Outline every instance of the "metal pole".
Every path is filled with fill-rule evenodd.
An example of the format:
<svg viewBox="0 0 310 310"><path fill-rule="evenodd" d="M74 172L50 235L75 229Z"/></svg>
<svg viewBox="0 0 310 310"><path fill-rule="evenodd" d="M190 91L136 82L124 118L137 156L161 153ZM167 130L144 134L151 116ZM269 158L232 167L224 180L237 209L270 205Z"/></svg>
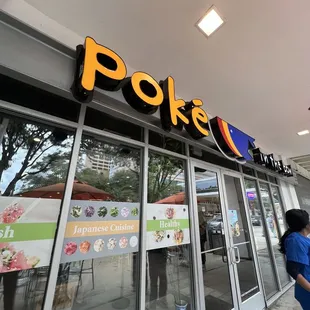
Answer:
<svg viewBox="0 0 310 310"><path fill-rule="evenodd" d="M141 221L140 230L141 228L140 235L140 258L139 263L140 269L140 273L139 304L139 310L146 310L146 289L147 267L146 269L147 261L147 205L148 183L148 161L149 157L148 138L148 129L144 129L144 136L145 146L143 149L143 156L141 173L142 179L142 190L141 213Z"/></svg>
<svg viewBox="0 0 310 310"><path fill-rule="evenodd" d="M83 125L86 112L86 106L85 104L81 106L81 110L79 118L78 126L75 137L70 164L62 206L60 220L58 224L58 228L50 267L50 271L48 281L44 302L43 310L51 310L53 305L58 274L63 245L63 242L66 228L71 198L75 175L78 159L80 146L82 138L83 129Z"/></svg>
<svg viewBox="0 0 310 310"><path fill-rule="evenodd" d="M2 141L9 123L9 119L8 118L4 118L1 125L0 126L0 146L2 143Z"/></svg>

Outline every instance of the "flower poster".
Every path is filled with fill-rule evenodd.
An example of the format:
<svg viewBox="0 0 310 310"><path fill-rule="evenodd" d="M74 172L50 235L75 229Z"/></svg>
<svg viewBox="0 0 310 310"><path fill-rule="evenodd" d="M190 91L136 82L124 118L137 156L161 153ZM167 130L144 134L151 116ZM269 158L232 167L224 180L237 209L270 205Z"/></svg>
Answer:
<svg viewBox="0 0 310 310"><path fill-rule="evenodd" d="M63 263L89 259L107 256L111 256L137 252L139 247L139 220L140 212L138 203L114 202L79 200L72 200L70 206L63 247L63 251L61 261Z"/></svg>
<svg viewBox="0 0 310 310"><path fill-rule="evenodd" d="M59 215L61 200L57 199L23 198L9 197L1 197L0 214L0 273L34 268L46 266L50 265L51 254L53 246L56 228L56 223Z"/></svg>
<svg viewBox="0 0 310 310"><path fill-rule="evenodd" d="M147 204L147 250L155 249L174 246L190 243L189 216L188 218L188 205L179 205L157 204Z"/></svg>

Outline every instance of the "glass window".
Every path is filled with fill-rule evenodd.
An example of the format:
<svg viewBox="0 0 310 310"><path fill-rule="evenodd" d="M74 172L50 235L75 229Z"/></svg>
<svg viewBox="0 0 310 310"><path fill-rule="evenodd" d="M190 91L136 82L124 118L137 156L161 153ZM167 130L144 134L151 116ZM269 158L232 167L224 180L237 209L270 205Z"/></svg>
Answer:
<svg viewBox="0 0 310 310"><path fill-rule="evenodd" d="M148 253L147 272L148 276L146 290L149 309L176 309L176 305L182 306L189 305L193 310L192 291L191 262L191 254L187 195L186 193L184 171L184 161L170 157L154 153L150 153L148 171L148 194L147 217L147 245Z"/></svg>
<svg viewBox="0 0 310 310"><path fill-rule="evenodd" d="M255 170L249 167L242 165L242 169L243 173L251 176L255 177Z"/></svg>
<svg viewBox="0 0 310 310"><path fill-rule="evenodd" d="M268 232L270 236L274 254L276 259L276 263L282 287L286 285L291 281L286 271L285 262L284 256L280 253L279 248L279 239L281 235L276 224L275 215L272 203L271 197L271 193L270 193L268 184L260 182L260 189L263 206L265 214L267 229L268 227Z"/></svg>
<svg viewBox="0 0 310 310"><path fill-rule="evenodd" d="M103 142L91 136L83 135L79 157L72 194L71 202L58 277L53 309L73 309L77 310L96 309L137 309L137 296L139 281L139 260L138 251L139 247L140 191L140 150L128 146ZM95 169L92 164L100 162L109 162L109 168L99 167Z"/></svg>
<svg viewBox="0 0 310 310"><path fill-rule="evenodd" d="M149 131L149 144L180 154L185 154L185 144L182 142L158 133L151 131Z"/></svg>
<svg viewBox="0 0 310 310"><path fill-rule="evenodd" d="M285 216L284 216L282 203L279 190L279 187L271 185L272 194L275 207L276 215L278 220L279 228L280 226L281 235L283 235L285 233L286 229Z"/></svg>
<svg viewBox="0 0 310 310"><path fill-rule="evenodd" d="M0 187L1 191L0 222L1 237L0 250L0 292L4 295L0 302L0 309L10 309L19 310L41 308L46 287L54 239L63 196L72 148L74 133L66 129L28 121L24 119L12 117L4 114L0 114Z"/></svg>
<svg viewBox="0 0 310 310"><path fill-rule="evenodd" d="M213 153L202 150L193 146L190 146L190 156L207 162L223 167L227 168L232 170L239 171L239 165L235 161L229 160L225 158L219 152L219 155L216 155Z"/></svg>
<svg viewBox="0 0 310 310"><path fill-rule="evenodd" d="M136 140L143 141L143 128L130 122L126 121L123 119L114 117L105 113L91 108L87 108L85 119L85 125L116 134Z"/></svg>
<svg viewBox="0 0 310 310"><path fill-rule="evenodd" d="M278 292L278 287L275 275L275 271L273 263L271 258L273 254L270 250L266 237L267 236L262 213L261 212L261 206L258 198L257 189L257 184L255 180L245 179L246 192L248 203L249 212L251 217L251 222L254 234L255 242L256 249L258 256L261 272L263 279L264 288L267 299L269 299Z"/></svg>
<svg viewBox="0 0 310 310"><path fill-rule="evenodd" d="M300 207L301 208L305 210L309 213L310 213L310 190L309 192L310 185L310 181L307 179L297 174L296 177L297 177L298 185L295 186L295 188L298 200Z"/></svg>
<svg viewBox="0 0 310 310"><path fill-rule="evenodd" d="M30 85L8 77L0 74L0 80L1 86L0 99L8 102L38 111L75 122L79 121L78 120L80 109L80 104L76 102L72 101L48 92Z"/></svg>
<svg viewBox="0 0 310 310"><path fill-rule="evenodd" d="M263 180L267 181L268 179L266 174L260 171L257 171L257 174L258 178Z"/></svg>
<svg viewBox="0 0 310 310"><path fill-rule="evenodd" d="M278 184L277 179L276 177L268 175L269 180L271 183Z"/></svg>

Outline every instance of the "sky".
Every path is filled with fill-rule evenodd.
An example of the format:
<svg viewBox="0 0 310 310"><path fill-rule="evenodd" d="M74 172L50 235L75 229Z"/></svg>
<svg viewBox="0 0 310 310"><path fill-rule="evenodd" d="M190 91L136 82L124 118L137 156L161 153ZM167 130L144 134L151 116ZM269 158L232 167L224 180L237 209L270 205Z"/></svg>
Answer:
<svg viewBox="0 0 310 310"><path fill-rule="evenodd" d="M0 189L2 194L21 167L24 159L27 153L27 149L20 149L16 155L12 157L12 163L10 167L6 170L3 173L2 178L0 181ZM58 151L59 148L60 147L55 145L55 146L50 149L43 154L47 155L52 154L56 151ZM23 185L23 181L22 180L17 182L14 193L18 193L21 189ZM73 143L73 138L71 137L65 141L64 140L64 144L70 142L71 146ZM70 147L65 147L67 148L61 148L65 151L70 151ZM0 154L0 158L2 155L2 149L1 147Z"/></svg>
<svg viewBox="0 0 310 310"><path fill-rule="evenodd" d="M25 150L22 150L15 156L13 158L12 164L10 168L4 171L0 184L0 189L2 194L3 193L9 184L12 179L13 179L15 175L19 170L22 164L22 162L25 156L26 152ZM22 182L18 182L16 185L16 191L17 191L21 188L22 184Z"/></svg>

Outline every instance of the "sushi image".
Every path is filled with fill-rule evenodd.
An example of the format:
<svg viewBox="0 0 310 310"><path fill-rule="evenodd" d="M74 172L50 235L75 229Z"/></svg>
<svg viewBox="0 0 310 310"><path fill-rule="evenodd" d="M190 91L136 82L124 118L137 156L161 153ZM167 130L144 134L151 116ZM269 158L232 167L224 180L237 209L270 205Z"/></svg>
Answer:
<svg viewBox="0 0 310 310"><path fill-rule="evenodd" d="M71 216L75 218L79 218L81 216L82 212L82 207L78 206L73 206L70 212Z"/></svg>
<svg viewBox="0 0 310 310"><path fill-rule="evenodd" d="M99 239L95 241L94 245L94 249L96 252L100 252L103 251L104 247L104 241L101 239Z"/></svg>
<svg viewBox="0 0 310 310"><path fill-rule="evenodd" d="M134 216L138 216L139 212L138 208L133 208L131 211L131 215Z"/></svg>
<svg viewBox="0 0 310 310"><path fill-rule="evenodd" d="M77 244L74 242L68 242L65 247L64 249L64 253L69 256L73 255L76 252L77 248Z"/></svg>
<svg viewBox="0 0 310 310"><path fill-rule="evenodd" d="M131 237L129 242L131 247L136 247L138 244L138 238L135 236L133 236Z"/></svg>
<svg viewBox="0 0 310 310"><path fill-rule="evenodd" d="M122 237L119 242L120 249L121 247L122 249L127 247L128 245L128 239L126 237Z"/></svg>
<svg viewBox="0 0 310 310"><path fill-rule="evenodd" d="M35 256L29 256L25 255L24 251L16 249L13 244L5 243L1 243L0 246L0 273L4 273L14 271L24 270L36 267L40 261L40 258Z"/></svg>
<svg viewBox="0 0 310 310"><path fill-rule="evenodd" d="M166 234L166 232L162 230L160 231L155 231L153 235L154 235L155 241L156 242L160 242L165 238Z"/></svg>
<svg viewBox="0 0 310 310"><path fill-rule="evenodd" d="M113 207L110 211L111 216L113 217L117 217L119 215L119 211L117 207Z"/></svg>
<svg viewBox="0 0 310 310"><path fill-rule="evenodd" d="M86 208L84 212L86 217L92 217L94 215L95 211L94 207L90 206L86 207Z"/></svg>
<svg viewBox="0 0 310 310"><path fill-rule="evenodd" d="M166 218L169 219L173 219L175 215L175 209L173 208L167 208L165 212Z"/></svg>
<svg viewBox="0 0 310 310"><path fill-rule="evenodd" d="M179 229L177 230L175 230L174 233L174 240L177 245L183 244L182 243L184 239L184 234L183 230Z"/></svg>
<svg viewBox="0 0 310 310"><path fill-rule="evenodd" d="M107 215L108 211L106 207L100 207L98 211L97 212L98 216L103 218Z"/></svg>
<svg viewBox="0 0 310 310"><path fill-rule="evenodd" d="M16 203L4 209L0 216L2 224L3 223L14 223L23 215L25 211L23 207L18 203Z"/></svg>
<svg viewBox="0 0 310 310"><path fill-rule="evenodd" d="M126 216L127 218L130 212L128 208L126 207L125 207L121 209L121 215L126 218Z"/></svg>
<svg viewBox="0 0 310 310"><path fill-rule="evenodd" d="M89 244L91 243L87 241L83 241L80 245L79 248L81 253L85 254L89 252L91 244Z"/></svg>
<svg viewBox="0 0 310 310"><path fill-rule="evenodd" d="M113 250L116 246L117 242L115 238L110 238L108 241L108 242L107 246L109 250Z"/></svg>

